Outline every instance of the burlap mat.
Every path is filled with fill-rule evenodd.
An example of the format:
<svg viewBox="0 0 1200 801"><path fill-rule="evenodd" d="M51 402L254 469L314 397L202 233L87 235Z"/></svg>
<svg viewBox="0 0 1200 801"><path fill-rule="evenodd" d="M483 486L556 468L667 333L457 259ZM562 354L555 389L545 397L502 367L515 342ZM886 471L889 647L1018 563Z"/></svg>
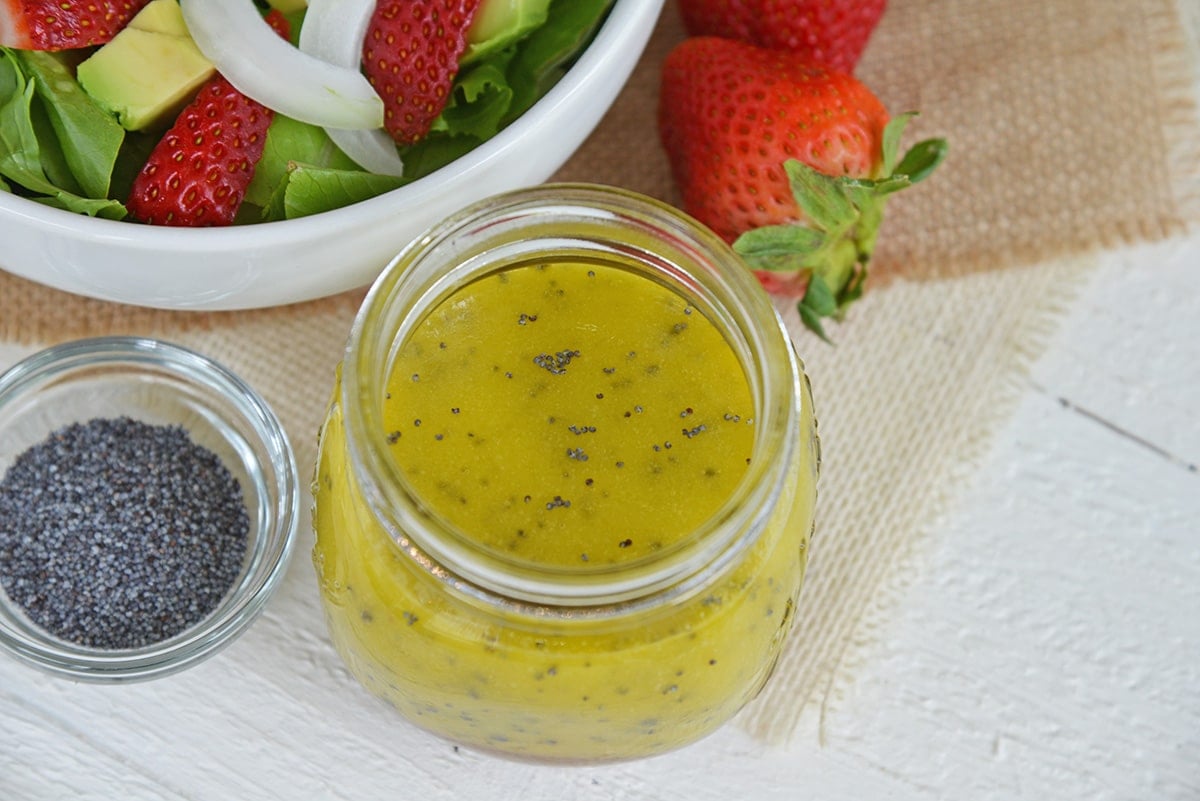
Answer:
<svg viewBox="0 0 1200 801"><path fill-rule="evenodd" d="M817 540L795 632L773 681L738 720L747 729L770 741L790 735L805 709L822 709L840 683L850 680L859 645L878 626L899 583L918 579L921 537L960 484L1015 397L1015 375L1040 350L1061 306L1088 273L1089 255L1102 247L1166 237L1200 221L1200 131L1194 106L1195 62L1175 0L893 0L858 72L893 111L922 110L909 135L949 137L952 155L931 180L894 198L882 235L872 290L844 325L833 327L834 348L801 330L793 310L780 305L814 383L825 455ZM289 308L234 313L168 313L80 299L0 273L0 341L34 346L97 333L153 334L193 346L238 370L272 402L292 436L303 471L310 468L332 373L362 291ZM670 1L642 64L609 115L557 178L616 184L673 202L676 198L654 128L658 65L682 33ZM310 582L310 570L302 564L288 579ZM1181 0L1190 19L1200 18L1195 0Z"/></svg>

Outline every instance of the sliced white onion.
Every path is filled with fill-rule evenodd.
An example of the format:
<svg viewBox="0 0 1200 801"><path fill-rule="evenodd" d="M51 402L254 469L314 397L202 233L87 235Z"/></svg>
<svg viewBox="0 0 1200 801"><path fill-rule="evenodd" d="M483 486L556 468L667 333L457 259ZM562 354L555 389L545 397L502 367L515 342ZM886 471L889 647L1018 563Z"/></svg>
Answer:
<svg viewBox="0 0 1200 801"><path fill-rule="evenodd" d="M356 69L361 59L362 46L377 0L309 0L299 38L299 47L303 51L327 61L325 54L336 55L339 66L351 66L341 62L348 58L352 60L352 67Z"/></svg>
<svg viewBox="0 0 1200 801"><path fill-rule="evenodd" d="M299 39L299 50L338 67L359 71L364 38L376 4L375 0L310 0ZM370 172L398 177L403 174L403 164L393 139L381 128L365 129L346 129L326 126L326 131L335 144L357 164Z"/></svg>
<svg viewBox="0 0 1200 801"><path fill-rule="evenodd" d="M304 122L325 127L352 129L380 128L383 123L383 103L360 70L336 66L302 52L275 33L261 16L251 0L180 0L183 17L194 40L201 51L230 83L245 95L282 114Z"/></svg>

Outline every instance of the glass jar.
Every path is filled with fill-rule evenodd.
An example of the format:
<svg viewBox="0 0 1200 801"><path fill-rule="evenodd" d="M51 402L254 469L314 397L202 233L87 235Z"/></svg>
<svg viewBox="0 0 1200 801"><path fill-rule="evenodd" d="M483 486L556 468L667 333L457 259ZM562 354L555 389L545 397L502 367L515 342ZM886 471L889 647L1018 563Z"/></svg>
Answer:
<svg viewBox="0 0 1200 801"><path fill-rule="evenodd" d="M588 185L547 185L485 200L437 226L403 251L374 285L356 319L321 436L314 495L315 564L332 641L355 677L419 725L459 743L523 758L574 762L642 757L678 747L712 732L755 696L772 671L793 618L812 532L819 453L808 383L778 316L751 274L721 240L666 204L620 190ZM602 284L606 289L556 331L564 349L522 344L529 331L549 332L560 296L583 297ZM420 393L461 366L442 383L462 401L425 400ZM665 432L651 443L637 427L657 411ZM745 389L744 409L713 396L729 387ZM473 337L452 328L466 319L483 326ZM702 442L710 462L688 461ZM693 352L676 345L708 333ZM571 395L568 382L587 379L587 388Z"/></svg>

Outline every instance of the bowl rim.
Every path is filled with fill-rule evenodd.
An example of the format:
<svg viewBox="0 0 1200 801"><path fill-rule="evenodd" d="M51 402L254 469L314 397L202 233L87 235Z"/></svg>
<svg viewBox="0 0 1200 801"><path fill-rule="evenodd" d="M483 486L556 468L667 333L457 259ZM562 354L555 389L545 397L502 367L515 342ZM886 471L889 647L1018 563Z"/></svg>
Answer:
<svg viewBox="0 0 1200 801"><path fill-rule="evenodd" d="M0 650L48 673L91 682L122 682L146 680L178 672L207 658L235 640L257 618L285 575L297 539L301 492L294 452L283 426L265 399L232 370L190 348L153 338L133 336L107 336L68 341L33 353L0 374L0 410L57 377L99 366L126 366L138 372L149 367L193 387L200 385L228 400L230 409L270 456L270 469L262 471L268 490L261 513L267 525L258 534L266 544L213 612L167 640L130 649L101 649L64 642L30 621L1 589L0 604L22 615L24 627L34 629L40 636L33 639L0 615Z"/></svg>

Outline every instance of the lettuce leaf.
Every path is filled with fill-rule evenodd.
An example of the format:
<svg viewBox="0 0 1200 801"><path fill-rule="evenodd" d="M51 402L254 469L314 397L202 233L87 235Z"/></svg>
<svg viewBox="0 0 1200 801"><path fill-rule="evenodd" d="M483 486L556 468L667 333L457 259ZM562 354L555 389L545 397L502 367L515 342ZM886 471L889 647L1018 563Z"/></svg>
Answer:
<svg viewBox="0 0 1200 801"><path fill-rule="evenodd" d="M513 91L508 83L504 68L511 55L501 54L466 71L458 77L450 100L433 126L433 132L472 136L481 141L488 139L496 134L511 103Z"/></svg>
<svg viewBox="0 0 1200 801"><path fill-rule="evenodd" d="M495 56L474 66L459 76L449 102L425 138L401 151L405 169L404 181L408 183L428 175L469 152L497 133L511 105L513 91L508 83L504 68L513 55L510 51Z"/></svg>
<svg viewBox="0 0 1200 801"><path fill-rule="evenodd" d="M467 49L460 60L460 65L468 65L509 47L546 22L548 17L550 0L509 0L502 2L481 3L469 33Z"/></svg>
<svg viewBox="0 0 1200 801"><path fill-rule="evenodd" d="M287 182L290 165L294 162L312 166L351 170L359 168L337 148L323 129L277 113L273 118L265 139L263 154L255 169L254 177L247 188L245 202L266 208L279 187Z"/></svg>
<svg viewBox="0 0 1200 801"><path fill-rule="evenodd" d="M358 169L342 169L305 164L292 161L289 165L285 179L279 183L263 210L264 219L270 220L298 218L346 206L384 193L403 185L403 179L369 173Z"/></svg>
<svg viewBox="0 0 1200 801"><path fill-rule="evenodd" d="M556 0L552 3L548 23L535 30L519 49L509 68L508 79L514 90L514 98L507 115L506 124L522 114L559 81L576 58L586 47L605 18L613 0Z"/></svg>
<svg viewBox="0 0 1200 801"><path fill-rule="evenodd" d="M74 95L78 89L57 85L63 76L39 62L27 70L24 63L28 54L0 47L0 177L5 180L6 188L48 205L93 216L121 219L127 214L121 202L106 198L109 180L100 173L110 173L121 143L104 124L94 125L96 119L84 105L92 101ZM99 160L99 167L84 163L90 159ZM75 81L65 72L65 77L72 85Z"/></svg>
<svg viewBox="0 0 1200 801"><path fill-rule="evenodd" d="M55 57L47 53L19 51L17 57L35 86L35 92L53 131L54 139L83 194L92 198L107 198L113 168L124 139L125 132L112 115L100 107L81 88L70 71ZM48 140L42 139L48 149L51 145Z"/></svg>
<svg viewBox="0 0 1200 801"><path fill-rule="evenodd" d="M52 194L58 189L48 180L41 165L40 148L32 117L34 85L26 80L13 51L0 51L0 90L5 91L0 99L0 176L35 193Z"/></svg>

